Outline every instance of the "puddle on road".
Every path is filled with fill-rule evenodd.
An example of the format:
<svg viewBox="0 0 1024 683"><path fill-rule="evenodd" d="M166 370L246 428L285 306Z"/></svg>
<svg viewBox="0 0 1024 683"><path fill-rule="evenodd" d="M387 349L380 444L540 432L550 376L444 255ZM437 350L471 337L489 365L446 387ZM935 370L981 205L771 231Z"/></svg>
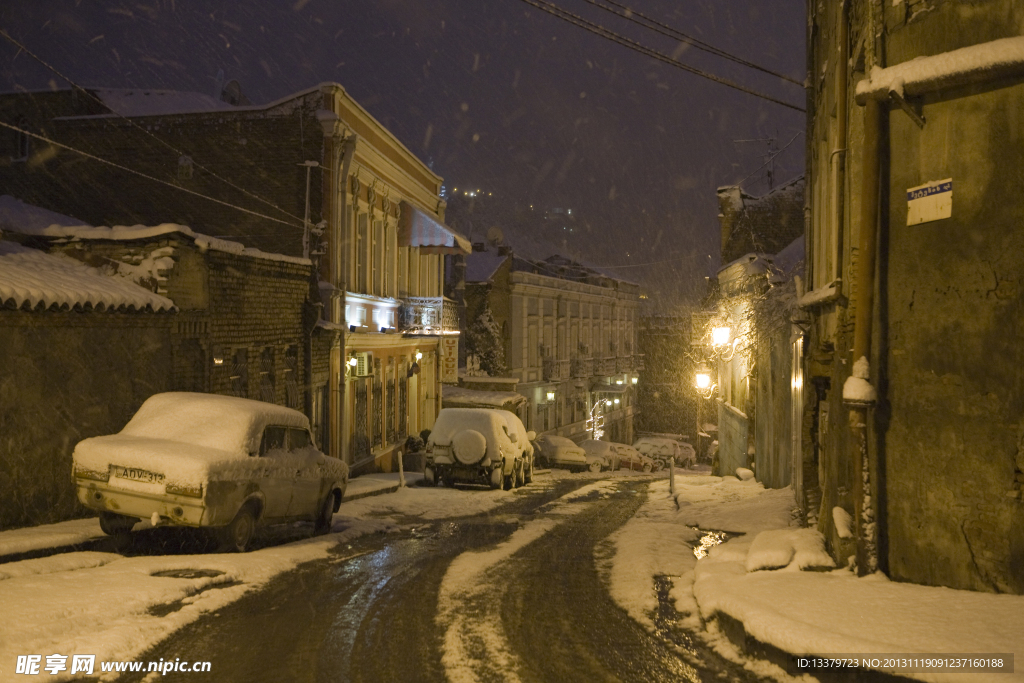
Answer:
<svg viewBox="0 0 1024 683"><path fill-rule="evenodd" d="M702 559L707 556L710 551L713 547L742 534L718 530L706 529L702 529L699 527L693 526L692 528L700 537L696 545L693 546L693 552L698 560Z"/></svg>
<svg viewBox="0 0 1024 683"><path fill-rule="evenodd" d="M223 575L223 571L208 569L200 569L188 568L186 569L171 569L152 572L150 576L187 579L206 578L212 578Z"/></svg>

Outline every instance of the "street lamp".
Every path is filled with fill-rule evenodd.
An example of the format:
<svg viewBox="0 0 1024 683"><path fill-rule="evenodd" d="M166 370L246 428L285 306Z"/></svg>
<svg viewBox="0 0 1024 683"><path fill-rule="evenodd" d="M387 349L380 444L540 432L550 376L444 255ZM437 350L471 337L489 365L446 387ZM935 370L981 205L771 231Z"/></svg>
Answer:
<svg viewBox="0 0 1024 683"><path fill-rule="evenodd" d="M730 339L730 328L725 326L721 326L713 328L712 333L712 342L714 346L723 346L728 344Z"/></svg>
<svg viewBox="0 0 1024 683"><path fill-rule="evenodd" d="M705 390L711 386L711 378L709 373L707 370L701 369L696 373L695 380L696 386L698 389Z"/></svg>

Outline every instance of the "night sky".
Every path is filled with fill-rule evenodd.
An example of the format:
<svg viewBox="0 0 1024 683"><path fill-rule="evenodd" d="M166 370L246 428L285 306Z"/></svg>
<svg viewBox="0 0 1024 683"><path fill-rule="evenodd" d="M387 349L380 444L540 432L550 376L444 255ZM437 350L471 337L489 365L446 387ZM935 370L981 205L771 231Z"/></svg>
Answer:
<svg viewBox="0 0 1024 683"><path fill-rule="evenodd" d="M501 207L573 208L579 226L564 247L598 266L622 266L613 272L643 284L663 306L692 300L704 278L719 266L716 187L741 182L752 195L767 192L764 164L769 142L737 142L775 138L775 148L788 147L774 159L775 185L803 172L803 113L731 89L627 49L516 0L302 0L241 2L10 0L0 7L0 26L78 84L89 86L161 88L215 93L218 71L239 82L252 102L261 104L325 81L337 81L453 187L470 187L493 193ZM632 0L631 8L731 53L803 82L805 67L805 18L803 0ZM559 0L557 5L697 68L803 107L803 88L711 55L618 18L583 0ZM67 87L61 79L0 38L0 89Z"/></svg>

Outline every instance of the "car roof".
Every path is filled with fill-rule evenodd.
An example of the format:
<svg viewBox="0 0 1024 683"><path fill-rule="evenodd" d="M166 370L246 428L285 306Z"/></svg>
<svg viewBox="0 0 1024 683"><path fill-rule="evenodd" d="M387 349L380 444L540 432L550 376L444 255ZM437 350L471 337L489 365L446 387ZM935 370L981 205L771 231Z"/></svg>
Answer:
<svg viewBox="0 0 1024 683"><path fill-rule="evenodd" d="M570 439L561 436L553 435L541 435L539 438L555 445L569 446L578 447L578 445Z"/></svg>
<svg viewBox="0 0 1024 683"><path fill-rule="evenodd" d="M127 436L139 436L193 444L232 452L247 451L253 447L252 441L261 435L264 427L271 424L306 429L310 426L308 419L299 411L265 402L223 395L189 392L168 392L154 395L147 399L120 433Z"/></svg>

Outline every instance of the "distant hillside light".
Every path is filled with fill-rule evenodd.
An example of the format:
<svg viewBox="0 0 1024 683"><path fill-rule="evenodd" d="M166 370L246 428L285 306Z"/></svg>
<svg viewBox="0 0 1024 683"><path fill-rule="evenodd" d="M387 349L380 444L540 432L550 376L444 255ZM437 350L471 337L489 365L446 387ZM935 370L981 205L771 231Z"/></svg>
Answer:
<svg viewBox="0 0 1024 683"><path fill-rule="evenodd" d="M703 390L709 388L711 384L711 380L710 373L706 370L702 369L697 372L695 377L696 381L696 387Z"/></svg>
<svg viewBox="0 0 1024 683"><path fill-rule="evenodd" d="M728 344L730 339L730 327L714 327L712 333L712 341L715 346L720 346Z"/></svg>

